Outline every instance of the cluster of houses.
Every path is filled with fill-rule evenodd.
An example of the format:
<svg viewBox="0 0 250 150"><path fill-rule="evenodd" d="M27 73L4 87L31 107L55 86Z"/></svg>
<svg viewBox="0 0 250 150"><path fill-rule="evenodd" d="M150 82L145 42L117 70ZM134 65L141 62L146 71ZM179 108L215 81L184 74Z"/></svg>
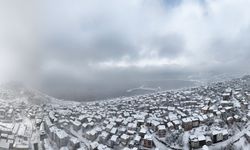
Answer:
<svg viewBox="0 0 250 150"><path fill-rule="evenodd" d="M132 97L115 99L98 102L93 102L85 103L71 107L57 105L59 106L45 105L43 108L48 115L46 119L51 121L50 125L58 128L66 130L70 133L75 133L85 140L79 142L85 142L85 147L92 149L103 147L114 149L130 148L131 149L140 149L147 148L152 149L157 148L156 141L164 143L169 147L175 145L183 146L183 142L175 141L167 141L169 135L174 132L179 132L179 136L186 132L190 132L196 128L205 126L207 131L202 134L194 135L190 134L188 143L190 148L200 148L205 145L209 146L226 140L232 136L228 133L231 132L230 126L236 123L246 123L249 117L248 112L248 104L250 92L245 85L245 80L239 79L233 81L214 83L199 87L180 90L162 92ZM216 120L227 125L223 128L217 129L221 126L214 121ZM57 143L60 148L66 145L61 145ZM47 133L51 132L47 126ZM59 141L54 138L53 141Z"/></svg>
<svg viewBox="0 0 250 150"><path fill-rule="evenodd" d="M29 109L33 109L33 105L31 108L30 106L20 102L21 103L15 102L16 103L3 101L0 104L1 105L0 112L1 117L0 120L0 149L3 150L7 150L11 149L16 150L30 150L31 148L35 150L36 150L40 149L38 148L39 140L34 139L32 136L33 133L32 128L33 127L32 122L26 121L26 119L28 120L30 119L22 116L28 116L28 114L27 113ZM37 115L38 117L38 114L34 114L34 116Z"/></svg>
<svg viewBox="0 0 250 150"><path fill-rule="evenodd" d="M213 144L213 143L217 143L228 139L229 135L228 131L226 130L228 129L218 129L216 130L210 131L206 134L205 135L203 134L190 135L189 138L189 143L190 148L200 148L204 146L205 145L209 146Z"/></svg>

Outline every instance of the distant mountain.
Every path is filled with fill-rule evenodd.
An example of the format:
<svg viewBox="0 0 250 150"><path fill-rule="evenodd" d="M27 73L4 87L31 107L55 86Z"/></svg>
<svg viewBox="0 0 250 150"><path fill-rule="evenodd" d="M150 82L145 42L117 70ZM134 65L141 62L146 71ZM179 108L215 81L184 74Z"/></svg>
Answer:
<svg viewBox="0 0 250 150"><path fill-rule="evenodd" d="M26 103L28 103L40 105L49 103L54 104L66 104L67 106L67 103L78 103L76 102L72 102L64 100L60 100L45 94L35 89L30 88L21 83L17 82L8 82L10 83L6 83L0 86L0 100L9 101L22 101Z"/></svg>

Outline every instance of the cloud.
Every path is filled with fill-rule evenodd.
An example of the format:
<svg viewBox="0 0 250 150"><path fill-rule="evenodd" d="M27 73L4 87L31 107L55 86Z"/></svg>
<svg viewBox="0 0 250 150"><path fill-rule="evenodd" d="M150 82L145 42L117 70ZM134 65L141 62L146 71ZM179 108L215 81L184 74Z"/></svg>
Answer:
<svg viewBox="0 0 250 150"><path fill-rule="evenodd" d="M94 90L98 92L98 87L112 86L113 87L122 86L138 80L161 78L165 78L192 73L216 71L221 72L234 72L247 70L250 46L248 41L250 33L249 0L198 0L157 0L153 1L149 0L110 0L106 1L96 0L75 1L71 2L64 0L56 1L45 0L33 2L34 1L16 2L11 1L1 2L0 9L0 18L2 22L0 26L0 71L5 73L0 76L0 80L15 79L33 80L42 84L42 89L54 90L59 95L74 86L78 94L72 91L68 95L81 95L82 91ZM89 92L82 92L84 94Z"/></svg>

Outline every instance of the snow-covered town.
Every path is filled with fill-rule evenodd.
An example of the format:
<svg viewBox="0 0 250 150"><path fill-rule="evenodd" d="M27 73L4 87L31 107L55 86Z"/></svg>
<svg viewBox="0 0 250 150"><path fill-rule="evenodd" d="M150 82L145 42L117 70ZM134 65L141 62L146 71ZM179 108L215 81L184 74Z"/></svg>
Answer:
<svg viewBox="0 0 250 150"><path fill-rule="evenodd" d="M120 150L165 150L172 149L176 150L187 149L217 150L224 149L250 149L250 124L249 120L250 116L249 106L250 96L250 76L243 77L234 79L227 81L211 83L206 85L196 87L177 90L165 91L143 95L90 102L71 102L58 100L42 102L37 102L40 96L31 96L21 90L19 94L24 96L15 96L13 92L6 90L1 90L0 121L0 149L3 150L11 149L16 150L38 150L42 149L49 150L107 150L111 149Z"/></svg>

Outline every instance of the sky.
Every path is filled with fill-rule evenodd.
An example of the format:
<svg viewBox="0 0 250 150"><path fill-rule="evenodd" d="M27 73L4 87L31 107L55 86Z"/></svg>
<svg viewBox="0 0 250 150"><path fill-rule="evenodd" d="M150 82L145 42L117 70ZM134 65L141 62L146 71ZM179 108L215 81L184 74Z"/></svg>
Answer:
<svg viewBox="0 0 250 150"><path fill-rule="evenodd" d="M76 0L72 1L62 0L45 0L37 1L27 0L21 1L9 0L0 2L0 82L6 82L12 80L20 80L56 97L71 99L83 99L87 94L89 98L96 98L96 95L107 96L118 88L124 89L131 86L141 80L151 80L179 78L184 78L191 75L214 72L221 73L248 72L249 67L250 45L250 0L244 0L125 0Z"/></svg>

